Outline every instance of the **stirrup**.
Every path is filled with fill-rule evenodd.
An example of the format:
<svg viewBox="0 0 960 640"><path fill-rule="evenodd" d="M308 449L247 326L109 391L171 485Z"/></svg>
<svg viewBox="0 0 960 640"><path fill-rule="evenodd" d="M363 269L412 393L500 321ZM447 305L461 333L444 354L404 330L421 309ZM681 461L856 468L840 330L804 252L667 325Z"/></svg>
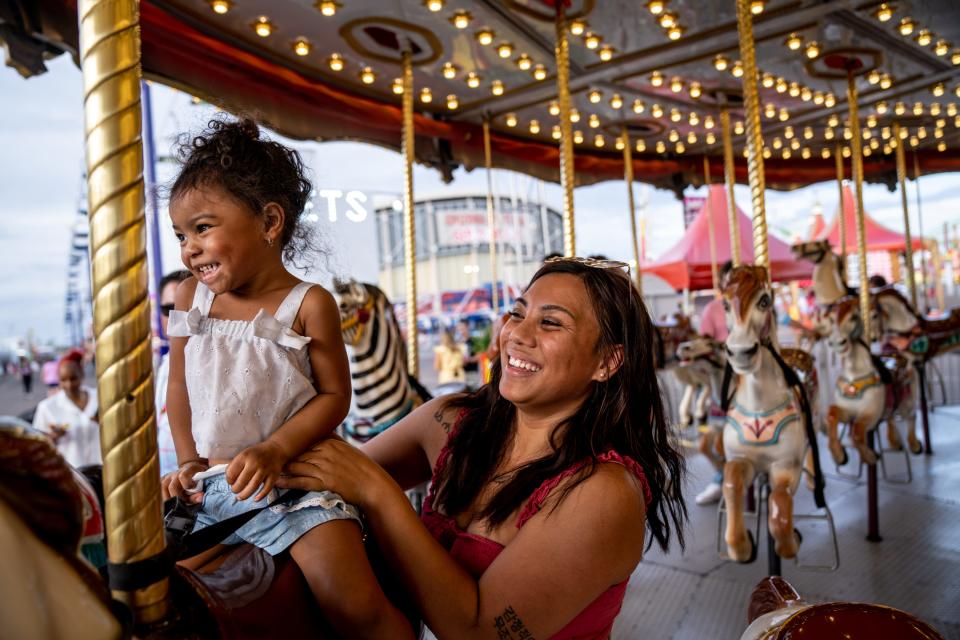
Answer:
<svg viewBox="0 0 960 640"><path fill-rule="evenodd" d="M896 450L891 447L885 448L881 446L879 455L882 479L887 483L894 485L903 485L912 483L912 473L910 457L911 453L908 441L901 436L902 449ZM906 464L906 471L904 475L892 476L888 475L885 463L885 453L896 454L903 454ZM892 423L893 428L897 430L898 436L901 434L897 423ZM878 432L876 440L880 443L880 437Z"/></svg>
<svg viewBox="0 0 960 640"><path fill-rule="evenodd" d="M829 529L832 543L833 553L833 559L831 564L806 564L801 561L801 552L804 547L801 545L800 549L794 559L795 566L799 569L805 571L826 573L836 571L840 565L840 561L838 541L834 520L829 506L825 504L820 513L815 512L806 514L800 514L794 513L793 518L795 523L799 521L823 521L827 522ZM803 469L802 474L810 475L807 469Z"/></svg>
<svg viewBox="0 0 960 640"><path fill-rule="evenodd" d="M763 489L767 483L767 474L756 474L749 491L753 492L755 509L751 511L744 510L744 520L754 520L753 537L755 548L754 556L757 554L760 540L765 539L760 537L761 521L760 514L762 510L761 506L764 493ZM717 527L716 548L719 559L734 562L726 551L724 535L727 513L725 502L725 498L722 494L717 509Z"/></svg>

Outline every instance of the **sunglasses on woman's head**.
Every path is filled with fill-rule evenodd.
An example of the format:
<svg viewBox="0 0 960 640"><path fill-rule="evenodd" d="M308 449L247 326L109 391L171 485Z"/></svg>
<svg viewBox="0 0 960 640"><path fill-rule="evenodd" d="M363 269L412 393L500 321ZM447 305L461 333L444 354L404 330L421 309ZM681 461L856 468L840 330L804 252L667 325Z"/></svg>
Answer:
<svg viewBox="0 0 960 640"><path fill-rule="evenodd" d="M626 262L604 259L599 259L580 257L561 257L548 258L544 264L550 264L562 262L572 262L584 265L592 268L622 270L629 275L630 273L630 265Z"/></svg>
<svg viewBox="0 0 960 640"><path fill-rule="evenodd" d="M160 310L163 316L168 317L171 311L175 309L175 305L172 303L167 304L160 304Z"/></svg>

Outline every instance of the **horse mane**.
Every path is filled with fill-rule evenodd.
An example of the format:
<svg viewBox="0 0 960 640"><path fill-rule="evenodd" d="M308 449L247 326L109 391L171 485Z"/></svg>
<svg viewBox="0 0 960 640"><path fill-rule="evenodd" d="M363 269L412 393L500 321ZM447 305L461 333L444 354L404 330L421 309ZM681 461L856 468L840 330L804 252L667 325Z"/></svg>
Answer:
<svg viewBox="0 0 960 640"><path fill-rule="evenodd" d="M730 298L737 298L739 302L738 314L741 318L745 316L751 302L756 294L767 285L767 271L765 267L752 265L740 265L732 270L727 277L726 283L723 289L723 296Z"/></svg>
<svg viewBox="0 0 960 640"><path fill-rule="evenodd" d="M837 324L841 323L851 312L856 311L859 307L859 299L853 296L847 295L834 303L834 309L837 316Z"/></svg>

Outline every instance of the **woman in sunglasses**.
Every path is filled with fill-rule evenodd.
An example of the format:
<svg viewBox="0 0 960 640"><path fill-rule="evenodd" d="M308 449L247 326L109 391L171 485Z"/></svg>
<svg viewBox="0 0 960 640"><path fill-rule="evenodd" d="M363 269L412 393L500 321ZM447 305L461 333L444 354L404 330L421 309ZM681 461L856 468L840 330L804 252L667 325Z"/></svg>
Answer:
<svg viewBox="0 0 960 640"><path fill-rule="evenodd" d="M559 258L546 262L517 301L499 336L500 356L493 366L492 381L474 393L436 398L360 449L328 439L290 464L281 486L333 489L366 512L371 531L398 577L413 595L426 624L438 638L608 638L622 603L628 579L644 554L646 531L665 550L674 534L682 546L686 512L681 493L684 460L671 446L653 359L653 325L624 264L603 260ZM419 519L404 497L403 490L431 478L433 487Z"/></svg>

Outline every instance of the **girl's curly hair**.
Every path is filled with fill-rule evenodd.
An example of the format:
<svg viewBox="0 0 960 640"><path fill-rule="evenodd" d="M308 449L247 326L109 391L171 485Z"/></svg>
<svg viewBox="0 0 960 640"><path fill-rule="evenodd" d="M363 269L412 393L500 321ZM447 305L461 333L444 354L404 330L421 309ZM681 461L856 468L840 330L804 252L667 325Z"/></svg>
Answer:
<svg viewBox="0 0 960 640"><path fill-rule="evenodd" d="M243 117L237 120L219 118L209 121L207 129L193 138L187 133L179 139L177 156L182 169L170 190L171 201L190 189L213 186L220 188L246 206L255 215L260 215L266 205L272 202L282 207L285 214L284 225L280 240L285 261L299 267L306 267L297 263L298 259L316 249L312 230L302 225L300 219L310 196L311 184L305 175L305 166L298 152L275 141L260 137L259 125L251 118Z"/></svg>

